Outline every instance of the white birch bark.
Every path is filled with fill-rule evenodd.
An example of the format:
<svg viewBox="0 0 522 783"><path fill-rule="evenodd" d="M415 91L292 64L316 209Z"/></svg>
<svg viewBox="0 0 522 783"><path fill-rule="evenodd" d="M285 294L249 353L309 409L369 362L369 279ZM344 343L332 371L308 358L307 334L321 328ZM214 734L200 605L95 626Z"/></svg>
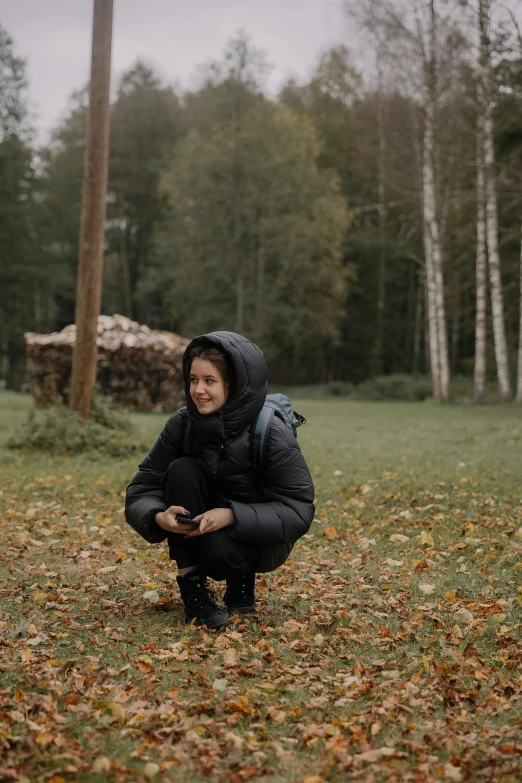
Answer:
<svg viewBox="0 0 522 783"><path fill-rule="evenodd" d="M495 176L495 160L493 136L493 124L491 90L491 70L488 32L490 0L479 0L480 57L479 70L479 78L482 82L483 100L484 154L485 189L486 193L486 228L491 296L494 343L500 399L508 401L511 395L504 316L498 240L498 218Z"/></svg>
<svg viewBox="0 0 522 783"><path fill-rule="evenodd" d="M486 360L486 320L487 298L486 286L487 266L485 196L484 152L483 141L484 134L483 119L480 111L482 92L481 84L479 80L478 90L479 102L479 113L477 121L477 228L476 261L476 300L475 333L474 393L475 404L484 402Z"/></svg>
<svg viewBox="0 0 522 783"><path fill-rule="evenodd" d="M519 331L518 354L517 385L516 392L516 402L522 402L522 226L521 228L521 236L520 259L520 288L519 311Z"/></svg>
<svg viewBox="0 0 522 783"><path fill-rule="evenodd" d="M435 284L435 298L437 318L438 345L439 351L440 383L441 390L440 393L441 399L445 400L449 398L449 364L447 330L446 314L444 296L444 285L442 267L442 257L440 239L438 228L438 221L435 221L432 229L433 247L433 260ZM433 236L434 228L437 236Z"/></svg>
<svg viewBox="0 0 522 783"><path fill-rule="evenodd" d="M439 354L435 286L435 280L433 266L432 241L428 224L425 218L424 225L424 243L425 259L427 316L429 348L430 365L432 378L433 394L436 399L440 399L441 395ZM425 212L426 197L423 193L423 207Z"/></svg>
<svg viewBox="0 0 522 783"><path fill-rule="evenodd" d="M413 348L412 373L415 376L419 371L419 364L421 341L422 317L424 290L425 292L424 277L425 279L424 270L421 270L417 289L417 296L415 312Z"/></svg>
<svg viewBox="0 0 522 783"><path fill-rule="evenodd" d="M425 64L426 78L426 91L423 145L423 208L428 318L431 363L434 392L434 396L439 399L449 399L449 365L442 265L442 254L436 197L434 139L434 131L436 104L436 23L435 0L430 1L430 42L428 59Z"/></svg>

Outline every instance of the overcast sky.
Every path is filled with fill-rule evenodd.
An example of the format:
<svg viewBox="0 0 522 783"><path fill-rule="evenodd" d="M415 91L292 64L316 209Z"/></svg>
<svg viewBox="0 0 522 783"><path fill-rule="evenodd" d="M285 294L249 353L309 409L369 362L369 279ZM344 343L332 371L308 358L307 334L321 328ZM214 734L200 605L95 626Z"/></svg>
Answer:
<svg viewBox="0 0 522 783"><path fill-rule="evenodd" d="M122 73L139 57L154 65L165 81L185 86L195 85L197 65L220 56L225 45L238 29L244 28L250 35L255 46L264 50L273 66L268 86L273 90L289 76L307 76L321 51L334 43L344 42L358 46L341 15L341 0L114 0L115 11L113 33L112 81L113 87ZM89 70L92 0L0 0L0 22L13 37L16 53L27 59L30 105L40 142L45 142L50 129L57 124L66 109L68 96L86 83Z"/></svg>

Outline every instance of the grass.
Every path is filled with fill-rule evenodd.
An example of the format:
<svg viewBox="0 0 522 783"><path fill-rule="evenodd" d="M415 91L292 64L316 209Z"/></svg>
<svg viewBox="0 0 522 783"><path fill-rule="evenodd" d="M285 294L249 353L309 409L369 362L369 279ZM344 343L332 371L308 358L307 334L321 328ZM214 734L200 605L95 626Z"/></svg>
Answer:
<svg viewBox="0 0 522 783"><path fill-rule="evenodd" d="M175 586L175 569L162 546L148 547L125 523L122 513L124 488L136 468L136 459L65 458L5 451L5 441L27 414L29 398L3 392L0 396L1 531L0 582L1 685L0 740L4 749L0 778L15 781L200 781L333 782L356 779L367 783L444 780L516 782L522 778L521 637L522 571L521 412L516 406L472 407L302 399L296 407L309 419L298 437L317 486L317 520L283 569L258 577L259 612L256 618L235 621L225 634L185 626ZM166 416L135 414L134 419L146 441L152 443ZM154 590L160 600L151 604L143 595Z"/></svg>

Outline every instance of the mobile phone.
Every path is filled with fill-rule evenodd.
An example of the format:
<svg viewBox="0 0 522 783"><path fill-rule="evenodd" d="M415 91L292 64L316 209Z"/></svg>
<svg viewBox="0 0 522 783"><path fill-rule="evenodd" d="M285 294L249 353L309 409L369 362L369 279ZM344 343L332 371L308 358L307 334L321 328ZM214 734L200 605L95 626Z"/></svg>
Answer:
<svg viewBox="0 0 522 783"><path fill-rule="evenodd" d="M177 514L179 515L176 515L176 521L181 524L188 524L197 527L201 524L200 523L199 521L186 516L181 515Z"/></svg>

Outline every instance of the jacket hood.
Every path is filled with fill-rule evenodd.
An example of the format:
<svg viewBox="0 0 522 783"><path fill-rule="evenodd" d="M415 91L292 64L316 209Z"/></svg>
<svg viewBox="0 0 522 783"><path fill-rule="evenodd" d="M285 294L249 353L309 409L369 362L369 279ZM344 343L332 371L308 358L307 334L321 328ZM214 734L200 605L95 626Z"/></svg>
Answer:
<svg viewBox="0 0 522 783"><path fill-rule="evenodd" d="M218 331L196 337L190 342L185 351L183 359L183 374L187 409L190 418L203 438L212 440L230 436L240 431L250 423L256 419L262 408L266 398L268 382L268 371L264 355L259 347L243 336L230 331ZM192 347L208 344L218 348L228 357L234 377L231 384L231 394L222 409L211 414L204 415L200 414L190 395L190 365L189 358Z"/></svg>

